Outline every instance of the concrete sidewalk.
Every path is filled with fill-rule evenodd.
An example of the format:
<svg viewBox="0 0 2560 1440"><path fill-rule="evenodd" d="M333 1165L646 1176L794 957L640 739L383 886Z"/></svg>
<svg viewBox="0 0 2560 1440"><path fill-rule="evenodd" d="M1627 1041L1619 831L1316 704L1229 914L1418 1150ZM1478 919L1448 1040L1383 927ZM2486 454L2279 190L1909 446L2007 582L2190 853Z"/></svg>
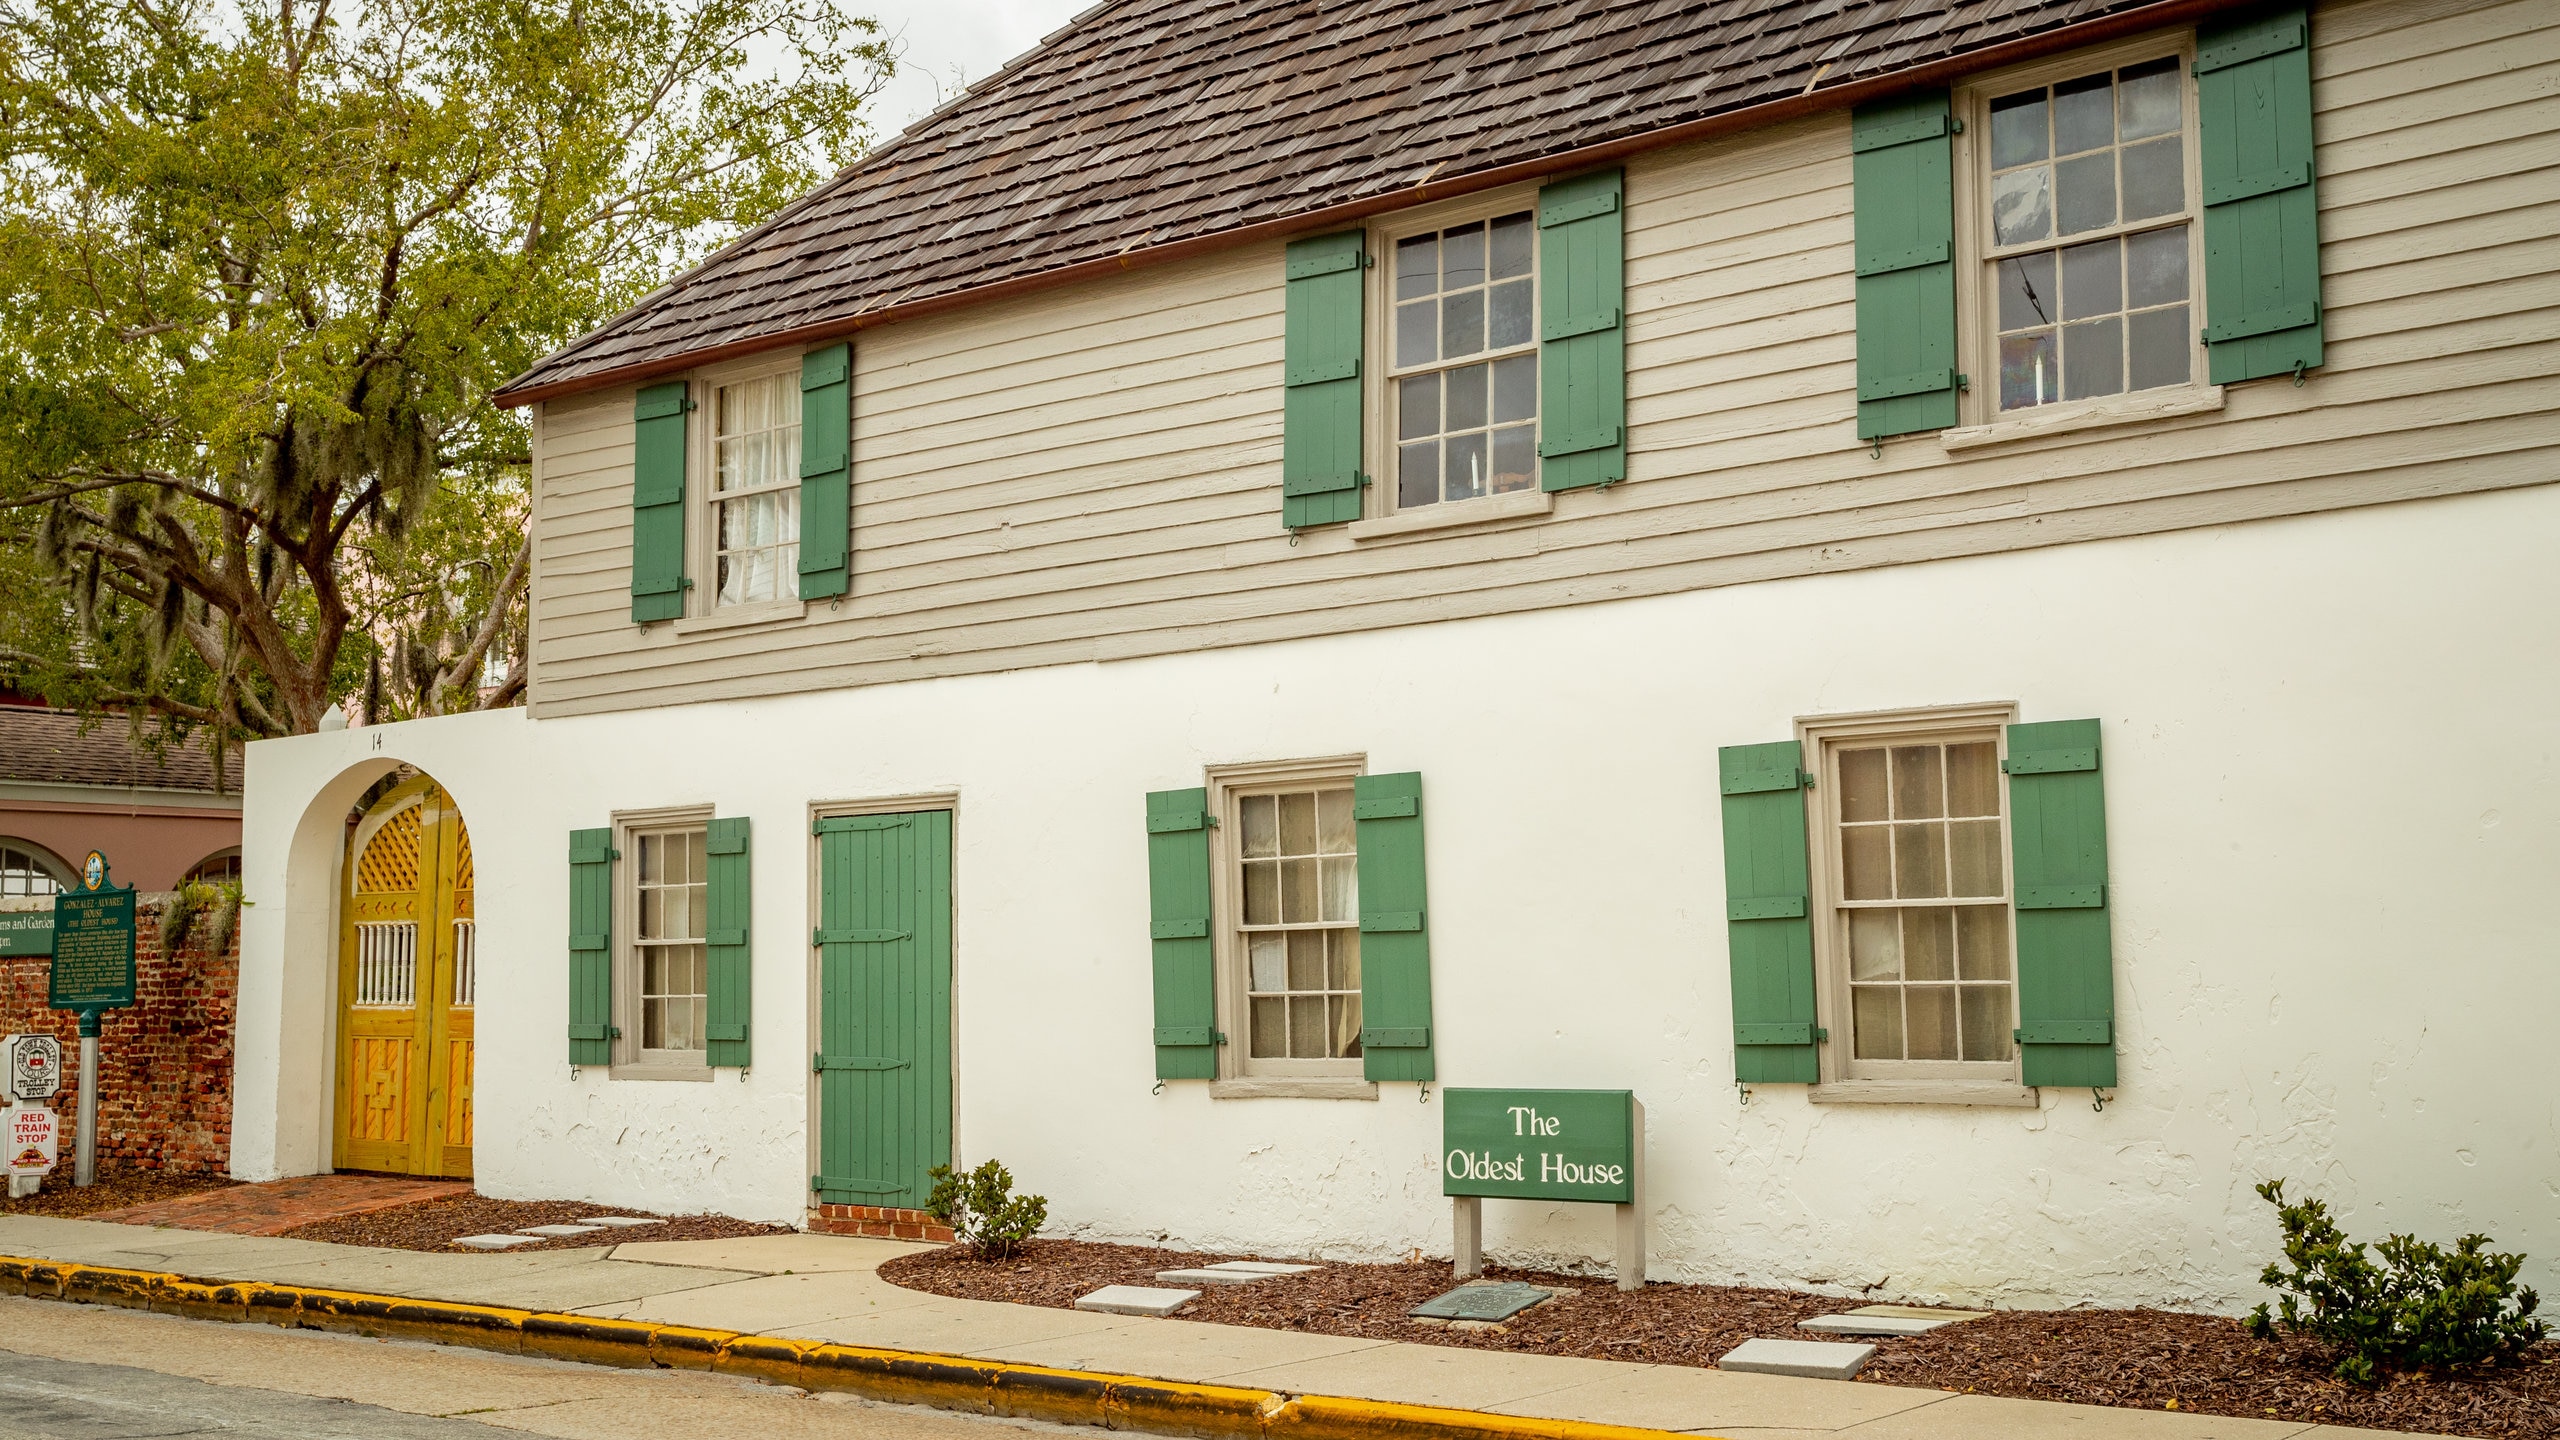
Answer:
<svg viewBox="0 0 2560 1440"><path fill-rule="evenodd" d="M1865 1383L1793 1379L1690 1368L1476 1350L942 1298L893 1286L875 1274L881 1262L925 1246L797 1234L514 1254L436 1254L40 1217L0 1218L0 1255L185 1275L587 1316L1172 1381L1724 1436L1852 1437L1862 1440L2332 1440L2387 1433L2290 1422L2069 1405Z"/></svg>

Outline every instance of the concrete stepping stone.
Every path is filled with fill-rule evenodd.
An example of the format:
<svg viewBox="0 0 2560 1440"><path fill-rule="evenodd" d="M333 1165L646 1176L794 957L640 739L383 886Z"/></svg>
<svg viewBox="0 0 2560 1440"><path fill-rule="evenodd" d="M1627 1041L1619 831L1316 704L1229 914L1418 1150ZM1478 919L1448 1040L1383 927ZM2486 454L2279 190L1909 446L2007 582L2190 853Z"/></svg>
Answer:
<svg viewBox="0 0 2560 1440"><path fill-rule="evenodd" d="M559 1224L526 1227L518 1232L525 1236L545 1238L560 1238L594 1233L607 1227L589 1223Z"/></svg>
<svg viewBox="0 0 2560 1440"><path fill-rule="evenodd" d="M1716 1362L1721 1370L1807 1378L1852 1380L1878 1350L1873 1344L1762 1338L1749 1339Z"/></svg>
<svg viewBox="0 0 2560 1440"><path fill-rule="evenodd" d="M536 1243L540 1237L529 1235L503 1234L483 1234L457 1238L452 1243L458 1247L484 1251L500 1251L527 1244Z"/></svg>
<svg viewBox="0 0 2560 1440"><path fill-rule="evenodd" d="M656 1218L617 1216L589 1217L578 1223L590 1226L623 1229L637 1228L664 1224L664 1220Z"/></svg>
<svg viewBox="0 0 2560 1440"><path fill-rule="evenodd" d="M1215 1271L1245 1273L1270 1276L1282 1276L1310 1273L1325 1267L1317 1265L1249 1260L1221 1262L1202 1268Z"/></svg>
<svg viewBox="0 0 2560 1440"><path fill-rule="evenodd" d="M1154 1277L1159 1283L1170 1286L1227 1286L1247 1284L1277 1277L1266 1272L1232 1270L1210 1267L1172 1269L1156 1272Z"/></svg>
<svg viewBox="0 0 2560 1440"><path fill-rule="evenodd" d="M1955 1318L1922 1319L1900 1316L1836 1314L1814 1317L1798 1322L1798 1328L1822 1334L1852 1336L1906 1337L1922 1335L1959 1321Z"/></svg>
<svg viewBox="0 0 2560 1440"><path fill-rule="evenodd" d="M1109 1285L1075 1300L1072 1308L1103 1313L1156 1317L1169 1316L1200 1296L1200 1290L1127 1285Z"/></svg>
<svg viewBox="0 0 2560 1440"><path fill-rule="evenodd" d="M1879 1304L1855 1308L1845 1313L1852 1315L1937 1320L1950 1322L1986 1318L1995 1312L1945 1308Z"/></svg>

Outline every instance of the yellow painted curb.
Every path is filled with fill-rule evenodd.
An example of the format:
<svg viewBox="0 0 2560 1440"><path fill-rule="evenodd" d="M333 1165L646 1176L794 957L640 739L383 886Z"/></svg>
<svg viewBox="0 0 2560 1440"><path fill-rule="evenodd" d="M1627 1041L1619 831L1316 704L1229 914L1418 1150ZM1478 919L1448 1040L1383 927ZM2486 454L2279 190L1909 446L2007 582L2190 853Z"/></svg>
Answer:
<svg viewBox="0 0 2560 1440"><path fill-rule="evenodd" d="M0 1295L110 1305L198 1319L261 1323L413 1340L619 1367L708 1369L806 1389L846 1392L874 1400L983 1414L1222 1440L1664 1440L1676 1432L1320 1395L1302 1395L729 1332L721 1330L282 1285L195 1279L175 1274L0 1256Z"/></svg>

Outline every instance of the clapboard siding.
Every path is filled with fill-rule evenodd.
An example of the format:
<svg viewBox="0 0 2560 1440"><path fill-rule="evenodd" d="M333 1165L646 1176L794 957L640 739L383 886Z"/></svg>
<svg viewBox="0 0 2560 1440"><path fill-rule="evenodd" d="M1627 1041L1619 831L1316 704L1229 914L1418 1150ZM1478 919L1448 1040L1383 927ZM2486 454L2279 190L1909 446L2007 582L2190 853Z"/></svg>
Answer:
<svg viewBox="0 0 2560 1440"><path fill-rule="evenodd" d="M1626 223L1629 483L1562 495L1545 518L1355 543L1338 528L1289 540L1279 529L1280 247L1263 244L1066 290L867 331L856 339L853 591L841 606L762 628L642 632L627 620L631 389L547 403L538 422L534 708L564 714L1254 643L2547 482L2560 471L2560 16L2544 1L2363 0L2320 9L2314 53L2329 365L2302 388L2279 380L2229 388L2222 412L1950 452L1927 436L1895 441L1877 458L1854 435L1855 348L1847 117L1836 115L1630 161Z"/></svg>

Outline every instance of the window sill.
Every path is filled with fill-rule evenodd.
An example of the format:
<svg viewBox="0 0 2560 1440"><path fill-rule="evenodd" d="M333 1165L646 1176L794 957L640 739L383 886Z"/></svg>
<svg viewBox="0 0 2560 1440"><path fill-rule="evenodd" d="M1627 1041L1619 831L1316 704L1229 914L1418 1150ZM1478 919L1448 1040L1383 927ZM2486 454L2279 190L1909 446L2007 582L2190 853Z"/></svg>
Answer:
<svg viewBox="0 0 2560 1440"><path fill-rule="evenodd" d="M2224 389L2219 386L2190 386L2055 406L2040 407L2015 417L1941 432L1943 448L1952 451L2018 442L2098 428L2147 422L2221 411L2224 407Z"/></svg>
<svg viewBox="0 0 2560 1440"><path fill-rule="evenodd" d="M1547 515L1553 511L1554 495L1543 490L1529 490L1503 495L1425 506L1381 517L1352 522L1347 528L1352 541L1389 539L1415 533L1449 529Z"/></svg>
<svg viewBox="0 0 2560 1440"><path fill-rule="evenodd" d="M1380 1097L1377 1082L1347 1079L1258 1077L1217 1080L1210 1082L1209 1091L1212 1100L1284 1098L1375 1101Z"/></svg>
<svg viewBox="0 0 2560 1440"><path fill-rule="evenodd" d="M778 624L802 618L807 612L808 602L793 600L748 606L725 607L703 615L682 617L671 621L673 632L679 635Z"/></svg>
<svg viewBox="0 0 2560 1440"><path fill-rule="evenodd" d="M2039 1104L2037 1090L2007 1082L1866 1080L1828 1082L1807 1087L1807 1100L1817 1104L1887 1104L2034 1108Z"/></svg>
<svg viewBox="0 0 2560 1440"><path fill-rule="evenodd" d="M714 1079L715 1072L707 1065L652 1061L616 1064L609 1067L609 1079L616 1080L700 1082L707 1083Z"/></svg>

